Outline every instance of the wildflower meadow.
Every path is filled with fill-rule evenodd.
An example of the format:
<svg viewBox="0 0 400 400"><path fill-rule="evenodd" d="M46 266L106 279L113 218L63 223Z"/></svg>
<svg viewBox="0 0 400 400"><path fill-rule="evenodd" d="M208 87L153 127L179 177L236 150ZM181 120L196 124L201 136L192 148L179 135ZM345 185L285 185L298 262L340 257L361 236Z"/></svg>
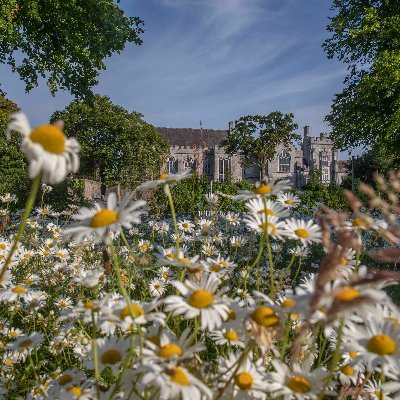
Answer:
<svg viewBox="0 0 400 400"><path fill-rule="evenodd" d="M11 193L1 195L0 258L0 318L1 394L8 399L169 399L173 400L266 399L400 399L400 348L399 273L396 263L399 259L400 174L392 173L389 180L376 175L379 192L367 185L361 185L362 199L345 192L352 213L340 212L322 206L306 217L300 213L301 198L294 195L288 181L260 181L250 190L239 191L232 199L243 204L245 212L220 212L218 206L222 194L212 192L207 198L209 213L176 214L171 187L191 173L162 174L158 179L144 183L120 199L112 192L103 204L80 208L72 204L61 213L46 204L46 194L51 187L79 169L79 142L64 135L62 122L31 128L25 114L12 114L6 133L8 137L17 133L22 135L21 149L28 161L31 186L24 210L14 211L12 205L18 199ZM170 212L160 218L149 214L142 193L162 187ZM41 199L36 198L41 185L44 193Z"/></svg>

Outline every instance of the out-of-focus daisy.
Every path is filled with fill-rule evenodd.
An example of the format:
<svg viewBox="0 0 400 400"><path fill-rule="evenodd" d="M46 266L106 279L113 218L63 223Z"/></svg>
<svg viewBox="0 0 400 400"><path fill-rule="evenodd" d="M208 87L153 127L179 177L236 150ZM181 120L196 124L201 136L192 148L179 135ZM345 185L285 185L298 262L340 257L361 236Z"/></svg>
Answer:
<svg viewBox="0 0 400 400"><path fill-rule="evenodd" d="M357 356L354 362L356 363L360 361L364 362L367 366L369 370L383 369L396 374L400 374L400 328L390 321L380 320L376 321L372 319L364 326L348 322L343 331L343 339L347 350L357 352Z"/></svg>
<svg viewBox="0 0 400 400"><path fill-rule="evenodd" d="M268 216L264 214L253 214L247 216L244 221L248 227L258 233L263 234L267 233L272 237L278 239L282 239L285 233L285 221L279 221L276 217Z"/></svg>
<svg viewBox="0 0 400 400"><path fill-rule="evenodd" d="M99 367L100 373L104 368L110 367L116 373L121 363L128 352L129 347L124 340L119 340L119 341L115 338L108 339L106 338L100 338L96 340L97 344ZM91 360L86 363L86 367L90 369L94 369L94 353L92 348Z"/></svg>
<svg viewBox="0 0 400 400"><path fill-rule="evenodd" d="M299 198L296 196L290 193L280 193L277 197L277 202L281 203L284 207L290 208L294 207L301 202Z"/></svg>
<svg viewBox="0 0 400 400"><path fill-rule="evenodd" d="M1 291L0 292L0 300L3 301L12 302L19 298L24 298L28 295L29 291L29 290L26 286L22 285L15 285L7 288Z"/></svg>
<svg viewBox="0 0 400 400"><path fill-rule="evenodd" d="M307 221L292 218L285 220L285 233L288 237L293 239L300 240L303 245L307 245L313 243L320 243L322 235L320 227L311 220Z"/></svg>
<svg viewBox="0 0 400 400"><path fill-rule="evenodd" d="M172 311L173 315L183 315L185 319L192 319L199 316L200 320L201 328L212 330L219 327L224 320L226 320L229 314L229 307L226 300L222 297L222 293L216 291L221 282L216 275L212 273L208 274L204 273L199 284L186 280L184 284L178 281L172 282L184 297L176 296L169 296L163 301L166 305L166 311Z"/></svg>
<svg viewBox="0 0 400 400"><path fill-rule="evenodd" d="M79 159L78 154L80 146L76 139L66 137L61 129L63 124L57 123L50 125L41 125L32 130L25 114L21 113L15 113L10 116L10 122L6 130L6 135L9 140L12 131L17 131L23 135L21 149L27 157L30 163L29 168L29 176L31 179L41 173L41 178L44 183L54 184L62 182L68 174L77 172L79 168Z"/></svg>
<svg viewBox="0 0 400 400"><path fill-rule="evenodd" d="M135 190L140 191L157 188L156 187L168 184L170 186L175 184L179 181L188 177L191 175L191 170L184 170L183 172L175 174L172 174L164 173L160 175L159 179L154 180L145 182L139 185Z"/></svg>
<svg viewBox="0 0 400 400"><path fill-rule="evenodd" d="M264 214L268 217L284 218L289 215L289 211L279 203L276 202L269 199L264 199L260 197L258 198L252 199L246 202L245 206L250 213L257 214Z"/></svg>
<svg viewBox="0 0 400 400"><path fill-rule="evenodd" d="M191 347L191 337L190 339L191 329L187 328L182 333L179 339L173 338L171 334L167 334L164 330L156 337L151 337L146 343L146 347L143 351L144 357L153 360L164 362L172 361L174 362L194 357L194 354L204 350L205 346L201 344L196 344Z"/></svg>
<svg viewBox="0 0 400 400"><path fill-rule="evenodd" d="M107 205L104 209L97 203L94 209L89 209L85 207L81 208L78 213L74 218L83 222L78 225L71 227L65 230L64 235L68 237L72 236L74 240L79 241L87 237L94 236L96 243L103 241L107 243L111 241L110 232L118 232L120 228L130 229L133 224L139 224L141 215L145 214L143 207L147 204L142 199L129 204L132 198L132 194L128 194L123 197L119 205L117 205L117 197L115 193L111 192L108 197L107 201Z"/></svg>
<svg viewBox="0 0 400 400"><path fill-rule="evenodd" d="M140 251L141 252L143 253L147 251L152 249L153 246L151 245L150 241L146 240L140 240L138 243L138 247Z"/></svg>
<svg viewBox="0 0 400 400"><path fill-rule="evenodd" d="M160 366L156 364L147 365L146 371L141 381L144 385L154 385L159 391L160 398L167 400L169 399L174 400L178 399L187 400L200 400L212 397L212 393L208 387L198 379L188 372L185 368L178 366Z"/></svg>
<svg viewBox="0 0 400 400"><path fill-rule="evenodd" d="M253 190L254 191L243 190L239 190L237 195L233 196L233 200L237 201L241 201L246 200L260 196L268 197L272 195L276 195L289 189L290 187L290 181L286 180L276 181L270 181L266 179L260 182L257 182Z"/></svg>
<svg viewBox="0 0 400 400"><path fill-rule="evenodd" d="M282 362L277 360L270 361L271 362L276 372L269 373L267 379L268 390L271 394L273 398L281 397L285 400L295 399L300 400L313 399L317 399L324 385L324 381L328 375L327 371L321 368L315 369L311 372L308 363L298 364L293 362L291 370L287 365ZM327 390L324 394L330 394Z"/></svg>
<svg viewBox="0 0 400 400"><path fill-rule="evenodd" d="M221 378L220 386L224 387L227 381L231 376L233 372L235 375L230 384L226 390L226 398L232 398L240 400L255 399L265 399L268 382L265 381L265 377L263 365L263 359L261 358L255 363L250 356L241 361L239 368L236 368L240 357L240 353L230 353L227 359L222 359L221 371L226 371Z"/></svg>
<svg viewBox="0 0 400 400"><path fill-rule="evenodd" d="M43 342L43 338L38 332L34 332L32 335L28 336L20 336L16 341L8 343L5 349L11 351L18 352L16 353L22 354L27 352L32 348L38 345Z"/></svg>

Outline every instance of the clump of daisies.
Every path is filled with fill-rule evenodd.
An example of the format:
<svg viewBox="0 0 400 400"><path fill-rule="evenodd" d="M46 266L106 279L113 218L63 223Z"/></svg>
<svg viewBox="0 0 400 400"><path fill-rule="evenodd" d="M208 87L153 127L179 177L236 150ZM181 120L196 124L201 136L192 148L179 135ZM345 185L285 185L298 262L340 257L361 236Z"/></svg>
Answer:
<svg viewBox="0 0 400 400"><path fill-rule="evenodd" d="M252 190L239 192L232 198L244 204L245 213L238 214L234 209L224 214L217 212L218 196L208 197L211 212L193 217L176 215L170 187L190 174L186 171L178 174L162 173L158 179L140 184L134 195L162 186L170 208L170 214L157 218L147 214L145 201L128 194L122 198L111 192L105 203L58 213L42 199L41 206L12 214L7 205L16 201L15 195L6 192L0 198L7 208L7 218L0 236L0 391L4 397L42 399L215 399L312 399L335 398L400 399L400 311L395 297L400 275L390 263L398 263L400 175L393 173L388 180L378 176L377 183L384 198L369 186L360 185L368 200L367 204L346 191L351 213L341 213L322 207L314 218L300 216L301 200L291 191L290 182L266 180L257 183ZM32 130L23 114L15 114L6 132L19 131L24 135L22 149L28 157L33 187L41 180L44 197L51 189L51 185L77 169L78 143L64 136L61 124L39 126Z"/></svg>

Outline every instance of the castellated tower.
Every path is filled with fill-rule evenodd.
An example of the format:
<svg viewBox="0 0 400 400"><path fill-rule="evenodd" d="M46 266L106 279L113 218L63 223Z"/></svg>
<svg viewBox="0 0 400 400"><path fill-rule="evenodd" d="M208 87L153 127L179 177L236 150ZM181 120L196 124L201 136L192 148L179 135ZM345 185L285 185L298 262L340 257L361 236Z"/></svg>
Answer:
<svg viewBox="0 0 400 400"><path fill-rule="evenodd" d="M196 171L198 175L205 176L211 181L226 181L229 176L232 181L246 180L254 182L260 179L260 169L255 165L249 168L243 168L240 164L240 155L228 155L220 145L222 141L227 138L228 130L234 128L234 124L230 122L227 130L198 129L186 128L169 128L161 127L156 129L170 145L170 155L164 168L164 172L175 173L190 169ZM278 148L274 159L266 164L266 175L271 179L278 179L283 178L290 179L293 185L300 188L304 185L311 171L318 169L321 175L321 180L326 184L333 182L339 183L344 174L342 165L338 160L338 151L334 148L334 144L327 134L322 133L317 137L311 137L311 126L305 126L303 139L300 149L292 145L287 150L282 146Z"/></svg>

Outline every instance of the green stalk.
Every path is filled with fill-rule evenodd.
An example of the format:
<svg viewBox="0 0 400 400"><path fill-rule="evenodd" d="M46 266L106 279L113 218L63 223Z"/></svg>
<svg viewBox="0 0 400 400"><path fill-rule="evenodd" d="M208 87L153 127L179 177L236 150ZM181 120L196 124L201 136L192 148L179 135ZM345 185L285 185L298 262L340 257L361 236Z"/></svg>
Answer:
<svg viewBox="0 0 400 400"><path fill-rule="evenodd" d="M14 253L17 248L19 240L24 232L27 220L30 214L34 204L37 194L39 188L41 175L39 173L33 180L29 196L26 202L23 216L20 222L19 228L17 234L14 239L12 247L10 251L0 273L0 282L1 282L9 264L11 263Z"/></svg>
<svg viewBox="0 0 400 400"><path fill-rule="evenodd" d="M167 196L169 203L172 218L176 237L176 252L177 252L176 256L179 258L180 249L179 236L179 231L177 225L176 214L172 196L169 185L165 183L164 189L165 193Z"/></svg>

